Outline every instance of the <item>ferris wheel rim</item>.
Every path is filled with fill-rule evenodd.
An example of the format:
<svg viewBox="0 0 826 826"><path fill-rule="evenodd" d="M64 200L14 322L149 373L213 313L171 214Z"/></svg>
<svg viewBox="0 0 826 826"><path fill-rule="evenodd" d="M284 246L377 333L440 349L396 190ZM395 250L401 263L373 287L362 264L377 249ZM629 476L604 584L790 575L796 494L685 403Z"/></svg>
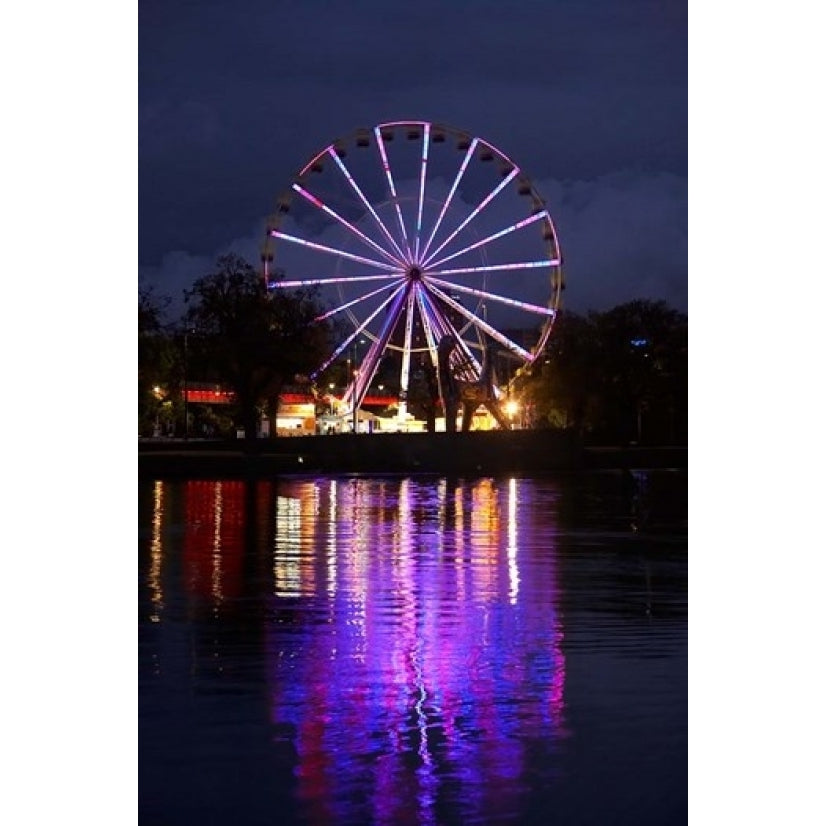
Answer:
<svg viewBox="0 0 826 826"><path fill-rule="evenodd" d="M345 312L355 330L312 375L318 377L355 340L364 337L372 342L371 350L395 351L409 361L412 354L435 353L435 336L458 332L436 308L450 307L456 316L465 317L460 339L471 329L480 340L486 336L520 358L525 366L534 363L546 345L559 309L564 286L559 239L550 212L529 177L511 158L491 142L446 124L421 120L397 120L357 129L327 144L302 167L288 189L289 198L299 198L324 213L335 229L346 231L345 244L360 245L358 253L344 247L334 247L283 232L279 225L289 203L282 194L274 215L269 219L262 258L265 278L273 289L283 286L337 286L343 304L318 319ZM453 291L474 297L486 311L486 302L502 304L542 319L534 345L520 348L484 319L468 313L461 303L453 303L444 290L452 286ZM273 245L280 242L302 246L314 253L336 256L336 275L269 283L268 264L274 260ZM497 162L502 180L444 236L439 234L471 162L477 159ZM539 260L495 262L461 267L456 260L471 254L485 256L490 243L534 224L539 225L547 255ZM549 294L545 306L499 294L487 288L487 276L496 272L523 272L536 269L548 275ZM400 194L387 148L398 130L422 142L418 192ZM511 186L531 200L529 214L517 221L481 238L474 223L499 193ZM426 199L429 148L450 139L464 155L446 197ZM352 148L372 145L378 150L388 195L381 204L369 199L344 159ZM314 195L308 183L312 175L327 168L336 170L349 184L351 197L365 209L357 223ZM408 329L401 345L389 340L399 323L415 317L417 307L425 335L423 342L413 347ZM353 310L362 301L384 292L385 325L367 329L378 315L377 311L366 321ZM343 287L373 281L385 283L348 302L343 301ZM345 393L357 407L367 387L355 377ZM456 242L468 228L477 232L474 242L454 248ZM425 204L439 215L426 230L423 223ZM482 286L470 287L458 281L459 276L482 277ZM345 276L343 262L363 266L366 272ZM407 208L412 203L414 208L403 215L402 204ZM433 328L426 330L428 314ZM392 327L388 334L388 316Z"/></svg>

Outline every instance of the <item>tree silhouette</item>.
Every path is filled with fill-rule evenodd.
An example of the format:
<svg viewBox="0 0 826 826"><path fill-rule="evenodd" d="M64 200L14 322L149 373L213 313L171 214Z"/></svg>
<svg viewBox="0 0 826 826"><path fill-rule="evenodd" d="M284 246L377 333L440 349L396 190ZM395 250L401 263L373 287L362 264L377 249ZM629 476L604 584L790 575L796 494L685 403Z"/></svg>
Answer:
<svg viewBox="0 0 826 826"><path fill-rule="evenodd" d="M232 254L219 257L215 271L198 279L184 295L188 306L184 320L188 335L192 335L200 364L207 365L214 379L225 384L234 391L240 422L244 427L247 440L256 438L262 405L270 404L274 409L283 386L295 381L298 374L306 373L321 363L328 347L327 328L313 321L321 311L315 290L277 291L270 292L259 273L241 257Z"/></svg>

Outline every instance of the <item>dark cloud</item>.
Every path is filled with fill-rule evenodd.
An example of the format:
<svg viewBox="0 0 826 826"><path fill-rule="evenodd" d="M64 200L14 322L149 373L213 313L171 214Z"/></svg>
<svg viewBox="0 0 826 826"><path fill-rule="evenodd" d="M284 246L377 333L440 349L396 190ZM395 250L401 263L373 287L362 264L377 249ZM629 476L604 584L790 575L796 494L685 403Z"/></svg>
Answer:
<svg viewBox="0 0 826 826"><path fill-rule="evenodd" d="M491 141L525 168L550 203L566 255L570 301L604 305L642 291L686 305L687 12L685 3L624 0L423 3L349 2L195 2L140 0L139 13L139 250L141 276L170 294L224 249L250 246L255 261L260 243L252 238L277 197L308 158L338 136L390 119L405 118L445 122Z"/></svg>

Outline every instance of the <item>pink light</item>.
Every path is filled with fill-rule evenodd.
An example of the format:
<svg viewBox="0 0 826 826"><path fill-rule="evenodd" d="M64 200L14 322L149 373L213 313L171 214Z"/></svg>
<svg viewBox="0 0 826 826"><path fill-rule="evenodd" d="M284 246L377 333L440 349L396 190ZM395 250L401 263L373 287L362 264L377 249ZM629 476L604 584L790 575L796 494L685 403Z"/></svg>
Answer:
<svg viewBox="0 0 826 826"><path fill-rule="evenodd" d="M451 322L433 302L427 292L428 287L422 289L421 298L427 308L428 315L434 327L438 332L439 337L449 333L453 335L464 358L468 365L472 365L472 370L468 368L463 371L467 378L474 380L481 374L481 367L477 360L470 351L466 343ZM464 314L472 321L477 318L472 314ZM437 290L431 288L435 295Z"/></svg>
<svg viewBox="0 0 826 826"><path fill-rule="evenodd" d="M436 255L474 218L485 208L498 193L502 191L520 171L515 165L512 170L488 196L484 199L443 243L432 253L428 257L424 262L425 266Z"/></svg>
<svg viewBox="0 0 826 826"><path fill-rule="evenodd" d="M482 272L487 272L513 270L558 266L560 262L559 259L547 259L527 262L503 264L451 269L428 272L428 275L451 275Z"/></svg>
<svg viewBox="0 0 826 826"><path fill-rule="evenodd" d="M437 344L432 324L426 308L423 291L419 283L414 283L414 289L415 295L418 306L423 328L428 342L428 345L432 353L436 350Z"/></svg>
<svg viewBox="0 0 826 826"><path fill-rule="evenodd" d="M396 287L392 294L369 315L355 331L346 338L332 354L329 359L325 362L310 375L314 378L321 374L329 365L333 363L336 359L356 337L362 333L372 321L406 286L406 281L403 281L400 285Z"/></svg>
<svg viewBox="0 0 826 826"><path fill-rule="evenodd" d="M360 407L378 365L379 356L384 350L388 339L396 323L405 295L401 286L382 306L389 306L379 337L374 339L362 364L356 375L354 380L343 396L345 401L352 401L352 407ZM371 319L367 319L356 332L357 334L364 330Z"/></svg>
<svg viewBox="0 0 826 826"><path fill-rule="evenodd" d="M316 321L321 321L326 319L337 313L349 308L361 302L376 296L382 292L393 288L396 284L389 284L371 292L358 297L319 316L314 319Z"/></svg>
<svg viewBox="0 0 826 826"><path fill-rule="evenodd" d="M507 349L529 362L533 359L532 354L509 339L482 319L457 302L437 287L429 283L426 287L445 303L471 322L478 328L485 332L492 338L503 345Z"/></svg>
<svg viewBox="0 0 826 826"><path fill-rule="evenodd" d="M451 290L489 299L496 302L544 315L552 316L556 316L556 311L551 308L513 299L503 296L478 289L472 288L446 281L437 278L429 277L427 282L437 284Z"/></svg>
<svg viewBox="0 0 826 826"><path fill-rule="evenodd" d="M376 138L377 145L381 155L382 163L394 203L403 240L408 251L408 259L410 256L409 243L400 208L392 174L389 163L380 127L375 127L374 131Z"/></svg>
<svg viewBox="0 0 826 826"><path fill-rule="evenodd" d="M493 234L477 242L431 264L431 266L436 267L441 265L450 260L510 233L529 225L547 216L547 212L540 212L525 219L507 228Z"/></svg>
<svg viewBox="0 0 826 826"><path fill-rule="evenodd" d="M429 248L438 229L451 202L457 188L463 176L478 143L478 138L473 138L450 190L448 196L443 205L437 220L425 246L422 255L426 256Z"/></svg>
<svg viewBox="0 0 826 826"><path fill-rule="evenodd" d="M496 147L489 143L485 141L480 139L480 143L481 143L502 159L504 159L509 165L515 166L514 162L506 155L500 150Z"/></svg>
<svg viewBox="0 0 826 826"><path fill-rule="evenodd" d="M411 126L429 126L429 123L420 121L394 121L392 122L386 122L378 125L378 129L385 128L404 126L402 127Z"/></svg>
<svg viewBox="0 0 826 826"><path fill-rule="evenodd" d="M424 196L430 132L430 123L424 125L424 136L420 180L419 202L416 231L415 254L415 260L418 262Z"/></svg>
<svg viewBox="0 0 826 826"><path fill-rule="evenodd" d="M320 158L326 153L333 148L332 143L331 145L322 150L307 163L304 168L300 171L299 176L303 177Z"/></svg>
<svg viewBox="0 0 826 826"><path fill-rule="evenodd" d="M404 274L400 271L383 275L341 276L336 277L280 281L273 282L271 286L273 289L278 288L307 287L305 286L320 286L341 283L396 279Z"/></svg>
<svg viewBox="0 0 826 826"><path fill-rule="evenodd" d="M316 250L339 256L375 267L379 269L386 270L388 267L387 263L378 261L353 254L345 251L320 244L304 240L277 230L270 230L270 236L294 243Z"/></svg>
<svg viewBox="0 0 826 826"><path fill-rule="evenodd" d="M401 258L404 259L404 254L391 234L376 212L372 205L366 197L332 146L330 146L327 151L333 159L348 182L368 210L380 229Z"/></svg>
<svg viewBox="0 0 826 826"><path fill-rule="evenodd" d="M344 226L370 246L393 263L404 266L404 262L398 259L337 213L318 199L318 198L294 182L293 189Z"/></svg>

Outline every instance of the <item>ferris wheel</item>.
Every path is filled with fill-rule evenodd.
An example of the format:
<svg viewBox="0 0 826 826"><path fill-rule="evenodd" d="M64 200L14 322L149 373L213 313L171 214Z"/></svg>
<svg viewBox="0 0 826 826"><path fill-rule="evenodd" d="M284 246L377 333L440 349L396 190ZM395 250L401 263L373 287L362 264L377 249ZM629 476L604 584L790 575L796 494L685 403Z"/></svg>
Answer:
<svg viewBox="0 0 826 826"><path fill-rule="evenodd" d="M551 215L535 187L516 163L490 142L445 125L421 121L394 121L359 130L326 146L306 163L278 202L268 221L262 257L264 276L270 290L318 287L326 310L315 320L333 324L340 335L330 356L310 375L314 382L341 360L352 359L342 399L345 410L358 411L379 369L399 391L399 417L405 418L412 373L423 367L444 372L447 364L455 380L470 385L490 376L491 353L509 360L509 379L536 360L546 344L557 315L564 286L560 247ZM494 374L494 395L503 392ZM439 345L451 341L449 352Z"/></svg>

